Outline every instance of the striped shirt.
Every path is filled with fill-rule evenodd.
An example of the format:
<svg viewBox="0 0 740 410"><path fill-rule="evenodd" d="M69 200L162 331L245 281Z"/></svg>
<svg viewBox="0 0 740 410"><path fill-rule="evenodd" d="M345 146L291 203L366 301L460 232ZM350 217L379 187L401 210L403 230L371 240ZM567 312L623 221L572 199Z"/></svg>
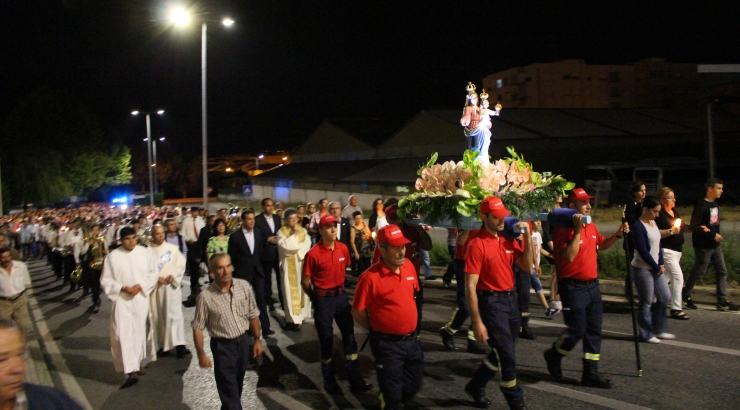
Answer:
<svg viewBox="0 0 740 410"><path fill-rule="evenodd" d="M196 310L192 325L194 329L201 330L206 329L212 338L234 339L242 335L249 330L249 320L258 318L260 314L251 285L245 280L234 278L229 292L223 292L214 281L209 287L197 297Z"/></svg>

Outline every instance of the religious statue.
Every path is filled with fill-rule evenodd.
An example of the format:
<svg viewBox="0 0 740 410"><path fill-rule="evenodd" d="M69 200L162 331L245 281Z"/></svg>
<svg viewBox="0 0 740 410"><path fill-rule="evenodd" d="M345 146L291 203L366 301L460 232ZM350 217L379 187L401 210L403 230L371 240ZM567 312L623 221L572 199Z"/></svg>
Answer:
<svg viewBox="0 0 740 410"><path fill-rule="evenodd" d="M492 123L490 117L498 116L502 107L500 103L496 105L495 110L489 110L488 94L483 90L480 95L480 108L478 105L478 94L475 93L476 86L470 82L466 88L468 92L466 103L461 121L468 144L468 149L474 151L478 151L478 158L483 166L490 164L488 152L490 144Z"/></svg>

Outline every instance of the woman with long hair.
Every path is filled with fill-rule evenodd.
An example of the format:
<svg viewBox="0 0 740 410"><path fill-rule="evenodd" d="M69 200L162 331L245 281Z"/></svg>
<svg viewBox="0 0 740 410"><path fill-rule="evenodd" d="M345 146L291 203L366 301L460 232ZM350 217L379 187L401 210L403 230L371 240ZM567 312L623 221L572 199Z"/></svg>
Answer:
<svg viewBox="0 0 740 410"><path fill-rule="evenodd" d="M669 281L671 286L670 316L675 319L684 320L688 320L689 316L682 310L682 292L684 281L683 273L680 264L680 260L682 256L682 248L685 239L682 233L685 226L683 220L677 226L676 221L681 218L675 208L676 202L675 194L671 188L667 187L662 187L657 193L661 206L660 214L656 220L657 225L661 233L661 244L663 251L666 272L666 276Z"/></svg>
<svg viewBox="0 0 740 410"><path fill-rule="evenodd" d="M228 227L224 219L219 218L214 222L213 229L214 235L209 240L207 244L206 249L208 260L216 253L228 253L228 245L229 237L227 234Z"/></svg>
<svg viewBox="0 0 740 410"><path fill-rule="evenodd" d="M373 203L373 210L368 223L369 227L372 232L375 232L377 224L378 219L385 217L384 206L383 208L384 200L381 198L377 198Z"/></svg>
<svg viewBox="0 0 740 410"><path fill-rule="evenodd" d="M630 226L642 216L642 202L646 195L646 187L644 181L638 180L632 183L628 191L624 211L624 222L627 222ZM632 260L634 256L634 247L632 241L623 241L623 248L627 254L629 260ZM631 294L629 275L625 277L624 290L625 298L629 299L629 295Z"/></svg>
<svg viewBox="0 0 740 410"><path fill-rule="evenodd" d="M358 276L366 270L370 265L374 247L374 242L369 227L364 223L362 211L355 211L352 215L355 224L351 228L352 233L351 238L355 238L350 241L352 256L358 263L358 267L355 276Z"/></svg>

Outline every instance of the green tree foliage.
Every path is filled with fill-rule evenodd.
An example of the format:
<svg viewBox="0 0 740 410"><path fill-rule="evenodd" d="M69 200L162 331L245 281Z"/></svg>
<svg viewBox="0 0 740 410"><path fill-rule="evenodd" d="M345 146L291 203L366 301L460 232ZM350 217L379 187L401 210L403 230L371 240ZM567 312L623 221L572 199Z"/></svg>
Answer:
<svg viewBox="0 0 740 410"><path fill-rule="evenodd" d="M126 184L131 181L130 152L128 148L117 143L113 133L104 129L91 113L67 92L45 88L33 93L14 110L7 119L3 138L5 142L2 152L2 179L9 195L8 202L15 204L37 203L42 204L65 199L73 195L84 195L102 186Z"/></svg>

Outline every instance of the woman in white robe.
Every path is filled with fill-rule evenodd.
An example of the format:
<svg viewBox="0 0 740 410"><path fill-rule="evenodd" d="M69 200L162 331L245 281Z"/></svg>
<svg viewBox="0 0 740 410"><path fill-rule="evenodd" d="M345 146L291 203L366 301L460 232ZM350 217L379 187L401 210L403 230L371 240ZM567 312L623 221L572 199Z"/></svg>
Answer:
<svg viewBox="0 0 740 410"><path fill-rule="evenodd" d="M311 247L311 238L299 222L297 212L292 208L285 211L283 227L277 232L279 258L281 271L284 300L283 304L285 312L286 328L293 330L299 330L304 318L311 317L311 301L301 287L302 266L305 255Z"/></svg>

